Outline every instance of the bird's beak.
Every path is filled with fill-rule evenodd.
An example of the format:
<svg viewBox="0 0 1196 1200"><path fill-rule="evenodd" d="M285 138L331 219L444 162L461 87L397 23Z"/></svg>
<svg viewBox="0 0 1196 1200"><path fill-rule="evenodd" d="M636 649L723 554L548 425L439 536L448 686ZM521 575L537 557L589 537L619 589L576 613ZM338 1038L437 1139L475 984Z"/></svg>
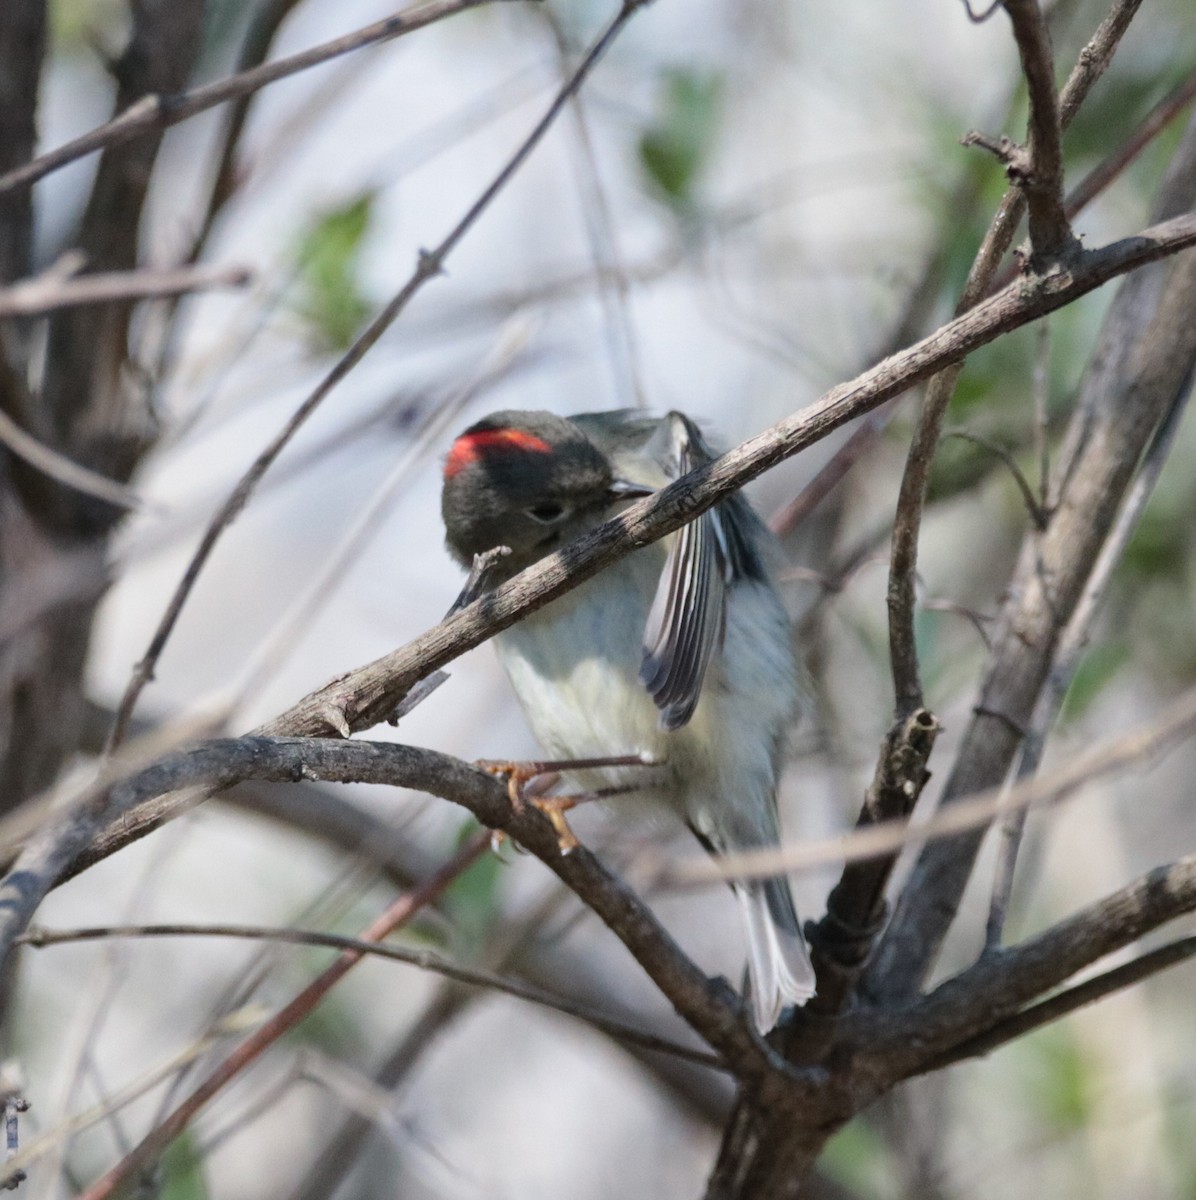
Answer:
<svg viewBox="0 0 1196 1200"><path fill-rule="evenodd" d="M613 500L620 500L640 498L652 495L658 489L622 479L615 479L608 490L609 497Z"/></svg>

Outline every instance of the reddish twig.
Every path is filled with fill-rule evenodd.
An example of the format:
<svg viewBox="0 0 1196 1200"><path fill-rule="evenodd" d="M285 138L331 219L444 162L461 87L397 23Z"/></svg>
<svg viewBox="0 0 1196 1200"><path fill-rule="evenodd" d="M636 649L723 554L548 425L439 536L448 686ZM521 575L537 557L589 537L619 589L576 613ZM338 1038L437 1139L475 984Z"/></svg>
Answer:
<svg viewBox="0 0 1196 1200"><path fill-rule="evenodd" d="M126 1157L83 1193L81 1200L106 1200L140 1167L156 1158L179 1135L210 1100L284 1034L297 1025L350 970L366 956L362 949L345 949L322 974L236 1048L213 1073ZM459 875L488 850L490 836L483 831L468 841L457 854L416 889L400 897L359 936L362 942L378 942L410 920L423 907L437 898Z"/></svg>

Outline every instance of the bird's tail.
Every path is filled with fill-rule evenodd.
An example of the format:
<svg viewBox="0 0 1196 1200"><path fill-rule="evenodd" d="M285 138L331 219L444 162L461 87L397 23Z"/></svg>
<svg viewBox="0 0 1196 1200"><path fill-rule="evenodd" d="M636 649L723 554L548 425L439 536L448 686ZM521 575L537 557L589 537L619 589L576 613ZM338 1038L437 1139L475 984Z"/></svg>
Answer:
<svg viewBox="0 0 1196 1200"><path fill-rule="evenodd" d="M801 931L799 922L787 883L782 878L735 885L735 892L741 905L747 937L752 1000L757 1026L764 1033L774 1026L784 1006L804 1004L815 993L815 974Z"/></svg>

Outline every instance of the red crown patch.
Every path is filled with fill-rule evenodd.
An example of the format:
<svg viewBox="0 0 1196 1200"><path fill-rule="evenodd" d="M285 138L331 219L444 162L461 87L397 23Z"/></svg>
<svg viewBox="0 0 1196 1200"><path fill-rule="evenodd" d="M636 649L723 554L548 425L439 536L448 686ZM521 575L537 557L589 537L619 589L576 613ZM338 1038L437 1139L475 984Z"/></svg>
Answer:
<svg viewBox="0 0 1196 1200"><path fill-rule="evenodd" d="M552 447L538 436L513 428L498 428L465 433L456 439L447 457L444 468L444 478L451 478L467 466L485 458L487 454L496 452L505 453L513 451L541 453L552 453Z"/></svg>

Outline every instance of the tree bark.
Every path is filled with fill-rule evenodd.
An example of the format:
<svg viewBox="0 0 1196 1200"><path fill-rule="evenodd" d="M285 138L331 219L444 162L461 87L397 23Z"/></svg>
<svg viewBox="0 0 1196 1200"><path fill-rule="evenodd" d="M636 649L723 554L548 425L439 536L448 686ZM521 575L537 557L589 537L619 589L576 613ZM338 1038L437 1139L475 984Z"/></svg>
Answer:
<svg viewBox="0 0 1196 1200"><path fill-rule="evenodd" d="M0 813L49 786L78 746L85 722L83 673L96 606L106 584L104 560L107 537L122 511L103 500L73 492L7 452L0 481L0 611L9 630L0 652ZM129 382L129 338L132 301L63 311L51 318L43 390L31 395L25 385L27 366L19 337L8 338L0 388L6 411L27 431L73 460L125 483L155 438L147 395ZM76 241L90 271L131 269L137 265L142 214L163 133L156 131L104 152ZM184 87L199 52L204 0L133 0L133 32L116 68L119 111L147 93L170 94ZM37 76L44 51L44 7L40 0L0 0L0 170L28 161L33 152ZM0 198L0 268L6 281L30 273L33 217L28 188ZM10 107L8 88L19 89Z"/></svg>

